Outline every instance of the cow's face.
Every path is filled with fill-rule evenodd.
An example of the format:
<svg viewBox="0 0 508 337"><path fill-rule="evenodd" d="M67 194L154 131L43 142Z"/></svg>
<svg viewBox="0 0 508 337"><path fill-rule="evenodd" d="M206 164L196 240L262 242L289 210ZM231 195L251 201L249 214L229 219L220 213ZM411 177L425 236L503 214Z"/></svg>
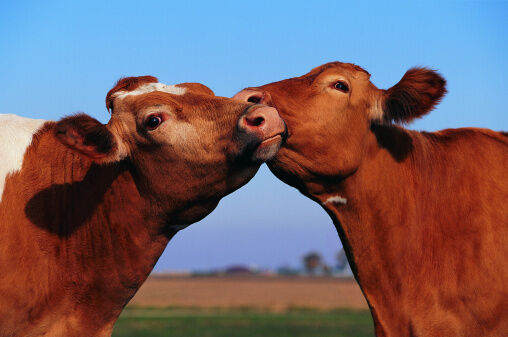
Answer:
<svg viewBox="0 0 508 337"><path fill-rule="evenodd" d="M407 122L430 111L445 92L443 79L435 72L425 69L411 69L398 84L387 90L377 89L370 81L370 75L360 67L350 64L335 62L320 66L303 76L280 81L255 88L247 88L235 95L234 98L246 102L262 103L275 107L287 124L289 137L286 143L275 158L269 162L270 169L280 178L293 186L300 187L302 183L315 181L321 177L345 177L357 170L362 160L368 153L368 139L373 139L372 126L395 122Z"/></svg>
<svg viewBox="0 0 508 337"><path fill-rule="evenodd" d="M124 160L131 162L140 176L140 189L163 205L170 205L180 213L172 219L180 223L190 223L200 219L215 207L220 198L238 188L252 178L262 162L273 157L281 145L285 130L284 124L274 108L256 104L239 102L231 99L214 96L213 92L203 85L192 83L169 86L157 82L154 77L123 78L107 95L106 103L113 115L106 127L85 115L71 117L60 121L56 128L58 138L71 147L99 163L103 163Z"/></svg>

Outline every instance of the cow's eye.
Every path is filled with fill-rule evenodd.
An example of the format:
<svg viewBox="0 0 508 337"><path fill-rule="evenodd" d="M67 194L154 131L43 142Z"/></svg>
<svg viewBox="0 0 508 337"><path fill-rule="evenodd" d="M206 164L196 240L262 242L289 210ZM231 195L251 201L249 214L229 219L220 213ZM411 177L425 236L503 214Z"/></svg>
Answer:
<svg viewBox="0 0 508 337"><path fill-rule="evenodd" d="M337 81L334 85L334 87L335 89L343 92L347 92L349 91L349 87L348 86L345 82L341 81Z"/></svg>
<svg viewBox="0 0 508 337"><path fill-rule="evenodd" d="M162 119L160 116L156 115L152 115L148 117L145 122L145 127L149 130L154 130L162 123Z"/></svg>

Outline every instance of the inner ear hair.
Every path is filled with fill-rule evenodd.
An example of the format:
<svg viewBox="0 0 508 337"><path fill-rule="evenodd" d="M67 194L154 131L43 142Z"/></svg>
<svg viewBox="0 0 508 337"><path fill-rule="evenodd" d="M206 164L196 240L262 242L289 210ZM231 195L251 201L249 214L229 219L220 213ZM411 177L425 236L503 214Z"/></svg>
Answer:
<svg viewBox="0 0 508 337"><path fill-rule="evenodd" d="M383 121L386 123L396 122L397 123L409 123L415 119L419 118L428 113L439 103L446 92L446 81L440 74L433 70L426 68L419 67L408 70L399 82L391 88L384 92L383 107Z"/></svg>
<svg viewBox="0 0 508 337"><path fill-rule="evenodd" d="M55 137L65 145L89 157L94 160L101 161L110 161L109 158L117 157L116 154L118 147L114 135L109 131L107 127L99 122L95 119L85 114L79 114L64 118L57 123L54 130Z"/></svg>

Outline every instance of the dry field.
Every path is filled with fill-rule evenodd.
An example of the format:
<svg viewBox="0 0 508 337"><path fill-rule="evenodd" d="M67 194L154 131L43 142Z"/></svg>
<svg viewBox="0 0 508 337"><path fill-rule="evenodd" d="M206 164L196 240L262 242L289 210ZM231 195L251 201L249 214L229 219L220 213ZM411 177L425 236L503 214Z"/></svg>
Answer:
<svg viewBox="0 0 508 337"><path fill-rule="evenodd" d="M247 308L275 311L283 311L293 308L300 308L324 310L329 310L341 308L364 309L368 308L360 289L355 281L351 279L296 277L268 277L254 276L200 277L151 276L140 289L129 305L140 307L170 307L193 308L222 308L226 309Z"/></svg>

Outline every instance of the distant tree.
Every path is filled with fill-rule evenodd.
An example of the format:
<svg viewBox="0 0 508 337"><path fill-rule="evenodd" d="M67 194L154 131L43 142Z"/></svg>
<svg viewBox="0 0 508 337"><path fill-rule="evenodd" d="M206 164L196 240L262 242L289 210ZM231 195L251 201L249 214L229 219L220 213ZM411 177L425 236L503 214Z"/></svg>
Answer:
<svg viewBox="0 0 508 337"><path fill-rule="evenodd" d="M323 263L322 264L322 259L321 255L317 252L311 252L303 256L303 265L305 270L307 274L313 275L317 274L319 267L321 267Z"/></svg>
<svg viewBox="0 0 508 337"><path fill-rule="evenodd" d="M282 266L277 269L277 274L284 276L293 276L299 274L299 270L298 269L294 269L289 266Z"/></svg>

